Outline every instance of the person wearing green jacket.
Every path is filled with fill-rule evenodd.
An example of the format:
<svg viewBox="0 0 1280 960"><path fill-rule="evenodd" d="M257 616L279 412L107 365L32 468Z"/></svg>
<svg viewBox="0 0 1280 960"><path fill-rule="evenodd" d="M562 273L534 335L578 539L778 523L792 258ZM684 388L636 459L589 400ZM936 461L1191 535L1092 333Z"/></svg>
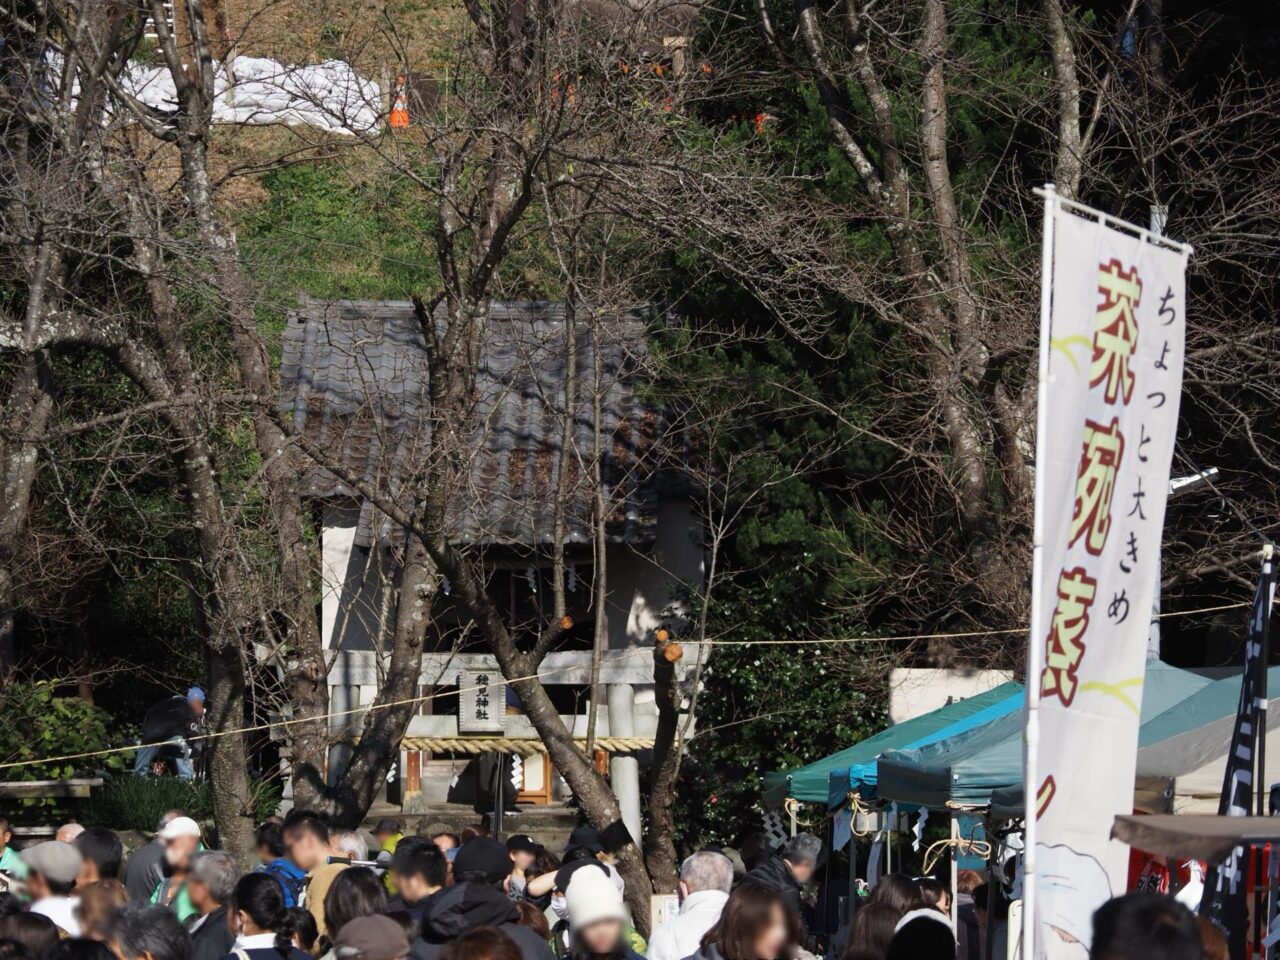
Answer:
<svg viewBox="0 0 1280 960"><path fill-rule="evenodd" d="M12 836L11 826L7 818L0 817L0 872L5 874L14 879L21 880L27 876L28 870L19 853L11 846Z"/></svg>
<svg viewBox="0 0 1280 960"><path fill-rule="evenodd" d="M376 858L377 865L383 872L383 883L389 895L393 896L398 892L390 868L391 860L397 845L404 837L399 821L394 818L383 818L375 825L374 836L379 845L379 852Z"/></svg>
<svg viewBox="0 0 1280 960"><path fill-rule="evenodd" d="M165 847L165 876L152 893L149 903L169 907L183 924L198 914L199 910L192 902L187 886L187 881L192 857L204 848L201 842L199 825L189 817L177 817L170 821L158 835Z"/></svg>

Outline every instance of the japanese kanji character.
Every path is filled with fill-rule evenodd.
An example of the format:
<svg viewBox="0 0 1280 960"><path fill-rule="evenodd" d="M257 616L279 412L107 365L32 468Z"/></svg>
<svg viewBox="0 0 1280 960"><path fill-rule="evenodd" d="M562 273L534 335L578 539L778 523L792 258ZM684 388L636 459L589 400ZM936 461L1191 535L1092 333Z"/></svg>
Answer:
<svg viewBox="0 0 1280 960"><path fill-rule="evenodd" d="M1130 531L1128 537L1125 557L1135 565L1138 560L1138 554L1136 533ZM1127 574L1131 573L1133 568L1125 563L1125 558L1122 558L1119 563L1120 568L1123 573Z"/></svg>
<svg viewBox="0 0 1280 960"><path fill-rule="evenodd" d="M1089 622L1089 610L1096 595L1096 580L1088 576L1083 568L1077 567L1060 573L1057 592L1057 601L1046 645L1046 663L1041 676L1042 696L1058 696L1064 706L1071 706L1077 687L1076 672L1086 649L1082 639Z"/></svg>
<svg viewBox="0 0 1280 960"><path fill-rule="evenodd" d="M1088 532L1085 542L1086 550L1095 555L1100 554L1105 544L1111 521L1110 510L1115 478L1123 456L1124 440L1119 428L1119 421L1116 417L1108 428L1086 419L1082 451L1076 484L1070 543L1074 544L1084 532Z"/></svg>
<svg viewBox="0 0 1280 960"><path fill-rule="evenodd" d="M1099 265L1099 292L1103 298L1096 311L1090 379L1091 387L1104 382L1104 397L1108 403L1115 403L1119 396L1127 405L1132 395L1134 377L1128 363L1137 346L1138 328L1135 309L1140 303L1142 285L1136 267L1126 271L1118 259Z"/></svg>
<svg viewBox="0 0 1280 960"><path fill-rule="evenodd" d="M1170 286L1161 297L1159 312L1159 317L1164 318L1167 314L1169 318L1162 323L1163 326L1171 325L1176 320L1177 316L1176 310L1167 304L1175 296Z"/></svg>
<svg viewBox="0 0 1280 960"><path fill-rule="evenodd" d="M1155 361L1155 369L1168 371L1166 359L1170 350L1169 340L1165 340L1162 346L1160 357Z"/></svg>
<svg viewBox="0 0 1280 960"><path fill-rule="evenodd" d="M1131 494L1133 503L1130 510L1126 516L1131 518L1136 513L1140 520L1146 520L1145 514L1143 510L1142 503L1146 495L1142 488L1142 478L1138 475L1137 482L1137 490Z"/></svg>
<svg viewBox="0 0 1280 960"><path fill-rule="evenodd" d="M1107 616L1117 624L1123 623L1127 618L1130 608L1130 603L1126 595L1125 590L1121 589L1118 593L1114 595L1107 609Z"/></svg>

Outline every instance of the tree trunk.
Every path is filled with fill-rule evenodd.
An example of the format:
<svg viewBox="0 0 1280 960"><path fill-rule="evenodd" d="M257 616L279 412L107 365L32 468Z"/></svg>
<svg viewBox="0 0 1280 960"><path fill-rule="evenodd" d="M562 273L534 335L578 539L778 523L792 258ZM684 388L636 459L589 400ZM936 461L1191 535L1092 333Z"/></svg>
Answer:
<svg viewBox="0 0 1280 960"><path fill-rule="evenodd" d="M15 370L4 412L5 435L0 435L0 468L2 472L4 510L0 512L0 679L14 665L16 658L14 627L15 594L14 565L18 548L26 528L29 515L31 491L38 465L37 439L44 433L53 407L51 381L45 351L37 351L22 358Z"/></svg>
<svg viewBox="0 0 1280 960"><path fill-rule="evenodd" d="M648 799L649 824L644 846L647 871L657 893L675 893L678 874L673 807L676 799L676 783L679 772L681 751L678 739L678 693L676 688L675 665L667 660L663 648L658 644L654 652L655 701L658 713Z"/></svg>
<svg viewBox="0 0 1280 960"><path fill-rule="evenodd" d="M209 777L212 787L215 822L221 847L231 852L240 865L253 864L256 853L254 834L254 809L247 774L248 761L243 735L215 736L210 742ZM230 644L209 652L209 693L206 723L211 734L244 727L246 685L240 650Z"/></svg>
<svg viewBox="0 0 1280 960"><path fill-rule="evenodd" d="M396 612L395 633L390 660L377 697L363 718L363 729L345 770L339 772L335 786L328 789L309 776L303 782L305 797L341 827L356 828L372 804L391 765L397 762L402 738L410 718L417 710L416 695L421 670L423 646L436 592L436 569L421 541L411 537L408 541ZM356 723L355 715L341 719Z"/></svg>

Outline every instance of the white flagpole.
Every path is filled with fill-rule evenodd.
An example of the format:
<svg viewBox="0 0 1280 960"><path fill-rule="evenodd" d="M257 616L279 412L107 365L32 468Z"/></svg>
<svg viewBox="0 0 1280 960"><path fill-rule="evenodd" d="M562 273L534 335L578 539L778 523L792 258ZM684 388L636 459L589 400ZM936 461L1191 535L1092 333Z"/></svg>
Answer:
<svg viewBox="0 0 1280 960"><path fill-rule="evenodd" d="M1054 237L1054 214L1058 203L1054 184L1047 184L1043 190L1044 208L1037 401L1036 451L1034 492L1032 590L1028 638L1024 780L1024 863L1022 915L1022 959L1035 960L1037 810L1040 683L1043 668L1044 638L1039 636L1043 601L1044 489L1046 469L1043 460L1046 438L1046 399L1050 349Z"/></svg>

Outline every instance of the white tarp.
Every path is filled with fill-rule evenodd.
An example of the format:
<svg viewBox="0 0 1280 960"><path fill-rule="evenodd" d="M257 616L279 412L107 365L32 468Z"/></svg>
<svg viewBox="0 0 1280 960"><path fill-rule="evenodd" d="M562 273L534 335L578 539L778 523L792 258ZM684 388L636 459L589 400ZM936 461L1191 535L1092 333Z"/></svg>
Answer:
<svg viewBox="0 0 1280 960"><path fill-rule="evenodd" d="M1040 619L1033 635L1044 644L1040 688L1041 736L1036 775L1036 957L1087 958L1092 913L1103 901L1126 890L1127 847L1108 838L1115 815L1131 812L1146 645L1178 412L1184 350L1186 249L1157 242L1138 231L1126 232L1056 203L1053 213L1051 336L1038 470L1043 472L1043 541Z"/></svg>
<svg viewBox="0 0 1280 960"><path fill-rule="evenodd" d="M309 65L283 65L271 59L241 56L226 63L214 63L215 91L213 114L214 123L269 124L292 124L312 126L333 132L358 134L375 129L380 123L381 91L377 83L361 78L349 64L335 60ZM130 64L121 82L125 90L147 105L162 110L175 110L175 87L167 67Z"/></svg>

